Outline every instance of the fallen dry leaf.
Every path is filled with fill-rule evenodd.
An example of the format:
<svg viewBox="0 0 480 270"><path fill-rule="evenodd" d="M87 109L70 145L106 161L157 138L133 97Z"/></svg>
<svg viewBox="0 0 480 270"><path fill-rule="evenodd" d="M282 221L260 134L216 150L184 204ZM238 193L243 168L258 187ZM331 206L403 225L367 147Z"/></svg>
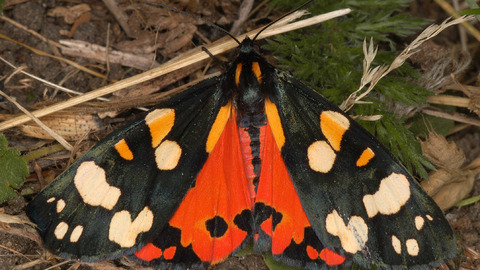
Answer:
<svg viewBox="0 0 480 270"><path fill-rule="evenodd" d="M457 146L454 142L448 142L445 137L434 132L430 132L426 141L421 141L422 151L425 157L426 157L437 167L448 169L457 169L461 167L465 161L465 156L462 149Z"/></svg>
<svg viewBox="0 0 480 270"><path fill-rule="evenodd" d="M89 5L85 4L80 4L75 6L69 7L57 7L48 11L47 15L49 16L56 17L64 17L65 22L69 24L73 24L76 20L79 17L84 13L90 11L91 9Z"/></svg>
<svg viewBox="0 0 480 270"><path fill-rule="evenodd" d="M429 175L429 181L422 181L420 184L424 189L435 201L443 211L452 207L458 202L467 196L472 190L476 175L479 173L478 166L470 166L460 169L465 160L465 156L462 150L452 141L447 141L445 137L434 132L430 132L427 140L421 142L423 154L439 169L436 171L432 171Z"/></svg>

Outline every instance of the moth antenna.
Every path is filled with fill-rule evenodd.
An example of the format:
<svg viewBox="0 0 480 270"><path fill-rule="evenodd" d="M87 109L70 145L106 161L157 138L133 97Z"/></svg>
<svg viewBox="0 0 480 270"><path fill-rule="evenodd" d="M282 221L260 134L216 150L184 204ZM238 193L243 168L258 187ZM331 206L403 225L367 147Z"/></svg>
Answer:
<svg viewBox="0 0 480 270"><path fill-rule="evenodd" d="M220 60L220 59L215 56L209 51L208 50L208 49L202 46L202 51L203 51L209 55L212 59L219 63L223 65L225 64L225 62Z"/></svg>
<svg viewBox="0 0 480 270"><path fill-rule="evenodd" d="M257 33L254 37L252 41L255 41L259 35L261 33L269 27L277 22L290 15L307 5L311 3L314 0L310 0L305 3L291 11L285 14L273 21L268 24Z"/></svg>
<svg viewBox="0 0 480 270"><path fill-rule="evenodd" d="M240 45L242 43L231 34L226 30L208 21L197 16L184 11L178 9L161 3L153 2L146 2L144 3L150 4L162 6L162 7L167 8L179 13L198 19L202 21L210 26L215 28L223 32L229 36L236 42Z"/></svg>

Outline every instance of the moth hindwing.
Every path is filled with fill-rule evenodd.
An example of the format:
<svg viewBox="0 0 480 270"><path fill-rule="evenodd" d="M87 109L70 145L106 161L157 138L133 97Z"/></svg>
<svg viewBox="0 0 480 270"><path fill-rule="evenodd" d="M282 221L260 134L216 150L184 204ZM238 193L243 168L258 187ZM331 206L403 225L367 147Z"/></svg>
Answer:
<svg viewBox="0 0 480 270"><path fill-rule="evenodd" d="M314 269L348 266L352 261L364 266L374 264L383 269L427 269L453 257L456 251L454 235L442 212L398 161L370 134L332 103L287 73L279 71L260 56L252 40L247 38L240 44L238 56L222 76L209 79L160 104L145 115L127 124L102 140L40 193L27 207L27 214L37 225L47 248L64 257L92 261L128 255L141 264L179 269L216 264L238 251L253 238L256 252L271 252L276 260L293 266Z"/></svg>

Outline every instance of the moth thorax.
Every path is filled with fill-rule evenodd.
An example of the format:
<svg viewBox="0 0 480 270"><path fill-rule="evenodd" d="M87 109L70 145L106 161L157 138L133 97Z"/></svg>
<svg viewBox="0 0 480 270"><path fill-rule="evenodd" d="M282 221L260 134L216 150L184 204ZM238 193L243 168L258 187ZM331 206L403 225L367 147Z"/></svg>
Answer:
<svg viewBox="0 0 480 270"><path fill-rule="evenodd" d="M237 125L241 128L257 128L262 127L266 125L266 116L264 112L259 112L261 113L250 114L246 113L237 115Z"/></svg>

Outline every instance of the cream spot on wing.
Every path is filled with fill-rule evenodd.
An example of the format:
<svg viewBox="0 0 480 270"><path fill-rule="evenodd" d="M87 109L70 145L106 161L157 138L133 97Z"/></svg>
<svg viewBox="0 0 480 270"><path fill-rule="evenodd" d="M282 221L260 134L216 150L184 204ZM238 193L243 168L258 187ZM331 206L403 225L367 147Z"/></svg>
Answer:
<svg viewBox="0 0 480 270"><path fill-rule="evenodd" d="M401 249L402 249L400 240L394 235L392 235L392 245L394 249L397 254L401 254Z"/></svg>
<svg viewBox="0 0 480 270"><path fill-rule="evenodd" d="M368 240L368 227L365 222L361 217L357 216L352 216L349 221L348 226L346 226L343 219L341 218L336 210L335 210L327 216L326 221L326 228L327 232L335 236L338 236L341 242L342 248L347 252L353 254L361 250L365 247L365 244Z"/></svg>
<svg viewBox="0 0 480 270"><path fill-rule="evenodd" d="M64 200L62 199L61 199L57 201L56 209L57 213L59 213L65 208L66 204Z"/></svg>
<svg viewBox="0 0 480 270"><path fill-rule="evenodd" d="M74 243L78 241L83 232L83 226L79 225L77 225L72 232L70 236L70 242Z"/></svg>
<svg viewBox="0 0 480 270"><path fill-rule="evenodd" d="M415 239L408 239L406 242L407 251L409 255L413 256L417 256L419 252L419 248L418 243Z"/></svg>
<svg viewBox="0 0 480 270"><path fill-rule="evenodd" d="M320 127L324 135L334 150L340 151L340 147L343 136L346 131L349 127L350 123L348 119L345 116L338 112L330 111L323 111L320 116Z"/></svg>
<svg viewBox="0 0 480 270"><path fill-rule="evenodd" d="M410 190L410 185L408 180L405 175L401 174L393 173L391 175L383 179L380 184L379 189L375 194L371 195L365 195L363 198L363 202L367 212L369 218L373 217L379 213L386 215L393 214L397 213L401 208L407 202L411 195Z"/></svg>
<svg viewBox="0 0 480 270"><path fill-rule="evenodd" d="M58 240L62 240L67 232L69 227L67 223L63 222L60 222L55 229L54 234Z"/></svg>
<svg viewBox="0 0 480 270"><path fill-rule="evenodd" d="M336 155L332 148L328 144L327 142L323 141L316 141L309 146L308 151L308 155L309 165L311 169L318 172L325 173L329 172L332 168L335 161Z"/></svg>
<svg viewBox="0 0 480 270"><path fill-rule="evenodd" d="M427 214L426 216L429 221L433 221L433 218L429 215Z"/></svg>
<svg viewBox="0 0 480 270"><path fill-rule="evenodd" d="M114 242L118 244L124 248L129 248L135 245L137 236L141 233L148 231L152 227L154 216L151 210L147 207L145 207L132 222L131 218L131 214L125 210L115 213L110 223L109 232L109 240Z"/></svg>
<svg viewBox="0 0 480 270"><path fill-rule="evenodd" d="M155 151L155 155L157 166L160 170L171 170L175 168L178 164L182 151L181 147L174 141L164 140L160 145Z"/></svg>
<svg viewBox="0 0 480 270"><path fill-rule="evenodd" d="M417 230L421 230L423 228L425 220L424 222L424 219L420 216L416 216L415 219L415 225L417 229Z"/></svg>
<svg viewBox="0 0 480 270"><path fill-rule="evenodd" d="M96 165L94 161L83 162L78 168L74 180L75 185L84 202L92 206L101 206L109 210L112 210L121 195L121 192L119 188L109 185L106 180L105 170Z"/></svg>
<svg viewBox="0 0 480 270"><path fill-rule="evenodd" d="M171 130L174 124L175 120L175 110L167 108L161 109L156 109L152 111L145 117L145 121L150 130L150 132L152 139L152 148L156 148Z"/></svg>
<svg viewBox="0 0 480 270"><path fill-rule="evenodd" d="M48 199L47 202L48 203L54 202L56 199L55 197L52 197Z"/></svg>

